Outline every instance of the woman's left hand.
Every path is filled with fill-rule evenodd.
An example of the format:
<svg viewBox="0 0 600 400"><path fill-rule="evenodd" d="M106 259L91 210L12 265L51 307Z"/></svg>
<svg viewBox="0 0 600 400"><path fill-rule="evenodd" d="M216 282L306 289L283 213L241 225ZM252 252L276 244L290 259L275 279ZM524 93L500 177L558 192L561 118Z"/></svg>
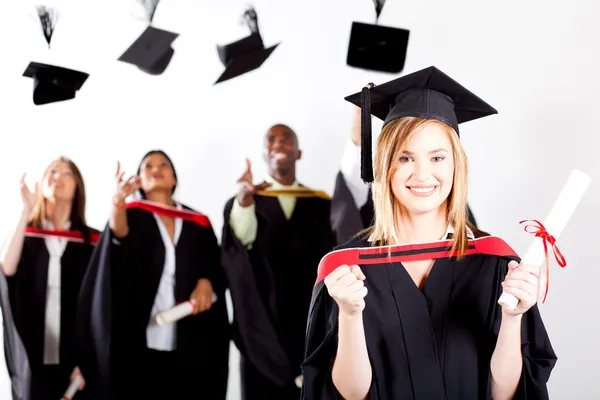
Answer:
<svg viewBox="0 0 600 400"><path fill-rule="evenodd" d="M83 390L85 386L85 381L79 367L76 366L73 371L70 378L70 381L73 381L78 375L81 379L80 384L79 383L78 390Z"/></svg>
<svg viewBox="0 0 600 400"><path fill-rule="evenodd" d="M198 282L190 298L195 304L194 310L194 314L206 311L212 307L213 288L211 282L205 278L201 278Z"/></svg>
<svg viewBox="0 0 600 400"><path fill-rule="evenodd" d="M508 264L509 270L505 279L502 285L504 291L516 297L520 301L514 311L503 307L504 314L515 315L520 315L524 313L537 303L540 291L540 281L541 269L536 266L524 264L519 264L515 261L512 261Z"/></svg>

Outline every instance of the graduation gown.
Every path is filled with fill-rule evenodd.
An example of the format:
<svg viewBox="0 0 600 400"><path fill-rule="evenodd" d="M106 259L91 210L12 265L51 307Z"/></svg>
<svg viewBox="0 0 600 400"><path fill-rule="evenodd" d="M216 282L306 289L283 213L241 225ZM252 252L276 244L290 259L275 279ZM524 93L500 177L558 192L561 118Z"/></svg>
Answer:
<svg viewBox="0 0 600 400"><path fill-rule="evenodd" d="M368 399L405 399L424 400L435 399L460 400L491 399L490 364L500 326L502 310L497 301L502 292L501 284L507 273L509 260L520 260L506 243L497 237L487 237L472 240L468 255L459 262L448 256L447 250L450 242L437 242L419 245L396 246L392 248L392 259L388 259L387 248L371 247L364 241L351 241L325 257L319 267L319 276L313 292L307 329L307 341L303 374L304 382L302 398L306 400L321 400L340 399L332 382L332 368L337 350L338 320L338 306L328 293L323 280L328 273L343 264L359 264L366 278L365 284L368 289L363 316L367 347L372 368L372 382ZM536 305L522 316L522 342L523 368L515 399L548 399L546 384L557 359ZM418 288L402 264L400 260L437 258L422 290Z"/></svg>
<svg viewBox="0 0 600 400"><path fill-rule="evenodd" d="M341 171L337 173L333 197L331 201L331 224L332 228L335 233L337 243L345 243L353 238L358 232L371 226L375 218L371 189L369 189L369 194L366 203L360 208L358 208L344 177ZM468 217L469 222L475 227L477 227L476 220L471 210L467 205Z"/></svg>
<svg viewBox="0 0 600 400"><path fill-rule="evenodd" d="M244 359L260 372L266 380L279 387L294 386L294 379L301 374L300 367L303 357L306 320L315 274L315 267L323 256L335 246L330 226L330 200L316 197L298 197L291 218L287 220L277 198L257 195L255 199L255 211L258 222L257 238L248 250L236 237L229 223L230 215L235 197L226 202L224 213L224 225L222 237L222 261L226 272L234 310L234 341Z"/></svg>
<svg viewBox="0 0 600 400"><path fill-rule="evenodd" d="M49 261L50 257L43 236L44 230L28 228L24 240L20 261L15 274L8 277L2 276L0 287L0 301L3 312L6 361L12 386L13 398L22 400L48 399L49 393L43 393L44 363L43 365L46 300ZM78 296L87 267L93 251L98 232L90 228L86 228L89 233L89 241L83 241L81 233L74 231L62 231L60 235L71 236L73 240L69 240L61 257L60 336L59 364L52 385L57 387L60 392L56 396L61 396L69 385L71 373L78 362L78 351L75 345L77 308ZM78 396L83 397L85 389Z"/></svg>
<svg viewBox="0 0 600 400"><path fill-rule="evenodd" d="M10 305L9 292L6 277L3 273L0 273L0 307L2 311L3 326L4 350L8 374L11 381L11 392L13 400L27 400L31 399L31 370L27 355L27 351L16 328Z"/></svg>
<svg viewBox="0 0 600 400"><path fill-rule="evenodd" d="M86 352L85 362L80 363L83 371L99 400L133 398L141 393L140 384L144 390L152 387L152 382L133 380L139 371L152 366L144 365L144 355L147 350L146 331L165 262L165 246L153 213L137 206L146 202L135 202L128 205L127 213L129 234L120 240L113 236L108 225L102 235L98 248L90 264L90 268L81 296L79 343ZM174 292L176 302L188 301L199 279L208 278L218 299L209 310L192 316L188 316L176 322L176 353L184 358L189 379L181 379L200 396L213 399L226 399L230 334L225 297L225 281L220 262L220 251L216 236L206 217L195 214L205 221L200 223L184 219L180 236L177 243ZM171 216L173 208L160 208L156 212ZM189 207L183 206L184 210L192 211ZM182 386L173 384L175 390Z"/></svg>

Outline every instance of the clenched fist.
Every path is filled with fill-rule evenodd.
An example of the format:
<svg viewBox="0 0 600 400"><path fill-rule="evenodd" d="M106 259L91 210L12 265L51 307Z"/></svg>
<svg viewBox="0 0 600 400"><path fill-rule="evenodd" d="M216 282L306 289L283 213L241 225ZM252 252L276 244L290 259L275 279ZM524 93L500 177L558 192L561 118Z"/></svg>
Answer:
<svg viewBox="0 0 600 400"><path fill-rule="evenodd" d="M358 265L342 265L336 269L325 278L324 282L330 295L336 302L340 308L340 312L349 315L353 315L361 313L364 309L365 303L364 299L368 292L364 283L365 277Z"/></svg>

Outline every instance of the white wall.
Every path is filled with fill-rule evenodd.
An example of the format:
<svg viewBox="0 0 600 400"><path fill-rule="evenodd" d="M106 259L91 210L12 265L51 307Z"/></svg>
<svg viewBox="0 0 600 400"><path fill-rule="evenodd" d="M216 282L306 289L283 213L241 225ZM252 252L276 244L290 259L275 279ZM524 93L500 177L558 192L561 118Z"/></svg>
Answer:
<svg viewBox="0 0 600 400"><path fill-rule="evenodd" d="M3 193L0 230L4 231L19 207L18 180L24 170L35 180L50 158L63 153L73 158L82 169L88 188L88 218L95 227L103 227L110 205L116 159L132 173L145 150L163 147L173 158L180 178L179 199L205 213L220 231L224 201L236 191L235 182L249 156L259 176L264 172L260 155L263 134L270 124L281 122L289 124L298 132L305 157L299 165L299 178L306 184L330 192L348 134L352 107L342 99L370 81L382 83L395 77L352 69L344 65L351 21L373 22L374 14L371 0L254 1L265 45L283 42L261 69L227 83L211 86L223 70L214 47L248 34L238 22L245 3L237 0L220 1L164 0L155 17L156 26L180 32L173 61L164 76L152 77L115 60L145 27L131 18L130 1L113 0L101 2L79 2L59 20L51 54L45 49L43 36L18 0L3 6L0 24L2 59L0 66L0 120ZM379 23L411 29L406 73L434 64L495 106L501 114L465 125L460 133L470 158L471 174L470 204L483 228L504 237L521 253L531 240L518 224L519 219L544 218L572 168L578 168L600 179L597 95L600 83L596 70L600 29L595 23L600 7L594 0L560 1L500 1L459 0L387 1ZM600 359L597 284L600 274L595 255L600 196L599 182L594 182L559 242L569 264L563 271L554 264L549 300L541 308L559 360L549 384L554 399L590 399L599 397L596 360ZM30 60L54 62L92 74L75 101L36 107L31 102L32 81L19 77ZM239 397L239 386L234 363L230 391L232 400ZM8 383L0 378L0 399L7 395Z"/></svg>

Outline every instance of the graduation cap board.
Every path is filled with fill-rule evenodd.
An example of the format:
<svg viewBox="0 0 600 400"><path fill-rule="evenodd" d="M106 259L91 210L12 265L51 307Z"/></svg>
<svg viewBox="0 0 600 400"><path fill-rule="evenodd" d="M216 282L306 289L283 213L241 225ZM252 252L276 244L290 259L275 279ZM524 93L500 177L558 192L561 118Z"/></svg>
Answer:
<svg viewBox="0 0 600 400"><path fill-rule="evenodd" d="M35 105L40 105L73 99L89 76L87 73L56 66L52 65L35 62L31 62L22 75L34 79L34 84L33 101Z"/></svg>
<svg viewBox="0 0 600 400"><path fill-rule="evenodd" d="M145 30L117 60L134 65L144 72L151 75L162 75L170 63L174 55L174 49L170 46L180 34L151 26L160 0L137 0L143 7L145 21L149 24Z"/></svg>
<svg viewBox="0 0 600 400"><path fill-rule="evenodd" d="M180 34L148 26L145 30L127 50L117 60L135 65L141 70L151 75L161 75L167 68L174 54L174 50L171 46L174 41Z"/></svg>
<svg viewBox="0 0 600 400"><path fill-rule="evenodd" d="M369 24L357 22L353 22L349 42L347 56L347 65L362 69L393 73L400 73L404 68L409 37L409 31L405 29L383 26L375 24ZM373 0L375 4L377 21L382 10L385 0Z"/></svg>
<svg viewBox="0 0 600 400"><path fill-rule="evenodd" d="M23 74L24 77L32 78L34 82L33 101L35 105L40 105L68 100L72 99L76 97L76 92L79 91L89 76L88 73L78 71L58 66L36 62L30 62ZM53 8L41 5L36 7L37 14L43 33L49 48L58 16L57 10Z"/></svg>
<svg viewBox="0 0 600 400"><path fill-rule="evenodd" d="M225 68L222 74L217 80L215 84L234 78L259 68L271 54L279 44L279 43L265 49L258 27L256 12L251 8L244 13L244 19L251 31L250 35L235 42L224 45L218 45L217 50L219 57Z"/></svg>
<svg viewBox="0 0 600 400"><path fill-rule="evenodd" d="M433 119L446 123L459 133L459 124L498 113L497 110L447 75L435 67L432 66L377 86L370 83L363 88L361 92L345 97L346 100L361 108L361 178L368 183L373 181L371 153L371 114L384 121L383 126L396 119L404 117L416 117L428 119Z"/></svg>

